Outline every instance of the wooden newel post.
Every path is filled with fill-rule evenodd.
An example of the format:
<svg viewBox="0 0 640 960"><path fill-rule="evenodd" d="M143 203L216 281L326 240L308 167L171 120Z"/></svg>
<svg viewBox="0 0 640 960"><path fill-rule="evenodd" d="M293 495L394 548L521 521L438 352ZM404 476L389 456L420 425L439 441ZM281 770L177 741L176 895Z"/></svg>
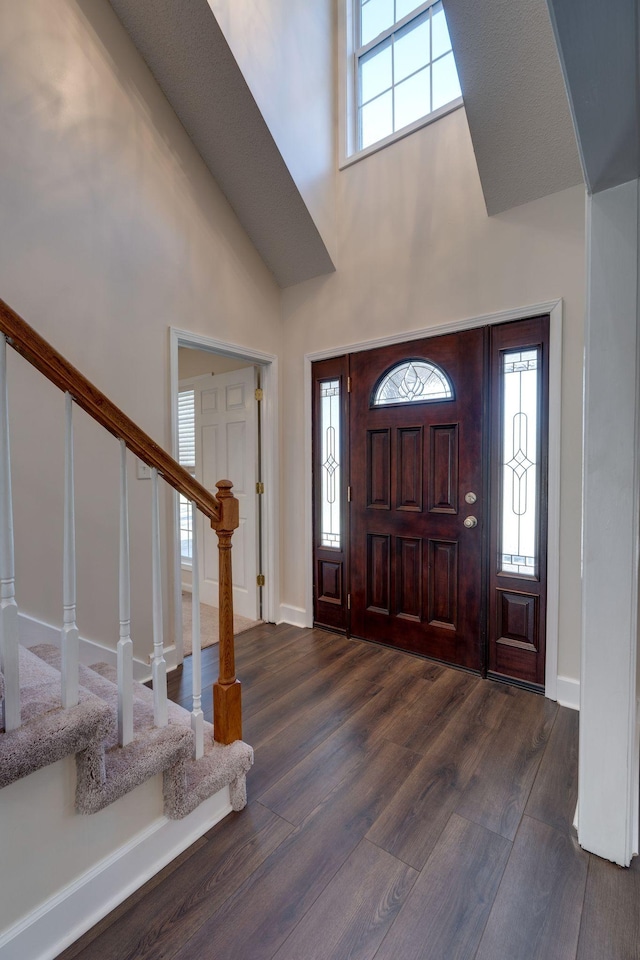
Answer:
<svg viewBox="0 0 640 960"><path fill-rule="evenodd" d="M218 491L217 497L220 507L220 519L211 523L218 536L219 564L219 677L213 688L214 737L217 742L227 744L242 739L241 686L235 675L235 660L234 649L231 541L233 532L239 525L239 503L232 493L232 482L222 479L216 484Z"/></svg>

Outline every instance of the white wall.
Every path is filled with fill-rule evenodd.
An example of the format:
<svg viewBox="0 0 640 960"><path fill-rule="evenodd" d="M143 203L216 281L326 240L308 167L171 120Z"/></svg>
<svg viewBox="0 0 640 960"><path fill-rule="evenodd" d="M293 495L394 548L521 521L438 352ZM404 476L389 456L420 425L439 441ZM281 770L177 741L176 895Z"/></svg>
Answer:
<svg viewBox="0 0 640 960"><path fill-rule="evenodd" d="M208 0L210 5L282 155L333 259L336 247L335 200L335 164L334 93L333 74L335 9L333 0L270 0L258 3L253 0Z"/></svg>
<svg viewBox="0 0 640 960"><path fill-rule="evenodd" d="M178 352L178 376L180 380L210 374L217 374L234 371L250 365L245 360L229 357L225 357L208 351L179 347Z"/></svg>
<svg viewBox="0 0 640 960"><path fill-rule="evenodd" d="M298 520L304 513L304 469L303 354L487 314L559 298L565 301L563 366L561 532L561 587L559 674L576 679L579 675L580 597L581 410L584 292L584 190L579 186L488 219L463 109L454 113L340 172L338 182L338 235L336 273L283 291L283 436L287 438L282 449L283 554L282 561L283 603L296 607L305 607L305 556Z"/></svg>
<svg viewBox="0 0 640 960"><path fill-rule="evenodd" d="M169 325L277 353L280 340L280 293L106 0L0 0L0 127L0 295L158 442L169 448ZM53 624L61 621L61 580L62 396L16 356L10 357L18 602L23 610ZM117 444L80 413L77 418L78 609L81 634L110 646L117 640ZM136 481L131 468L132 605L133 637L136 656L145 656L151 633L150 572L150 483ZM170 641L172 621L167 602L165 626Z"/></svg>

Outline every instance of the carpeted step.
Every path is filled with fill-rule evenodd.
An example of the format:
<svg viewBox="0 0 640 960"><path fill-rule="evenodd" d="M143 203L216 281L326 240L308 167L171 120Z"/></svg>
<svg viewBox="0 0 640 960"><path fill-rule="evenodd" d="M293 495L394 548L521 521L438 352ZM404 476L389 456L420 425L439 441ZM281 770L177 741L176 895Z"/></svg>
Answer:
<svg viewBox="0 0 640 960"><path fill-rule="evenodd" d="M242 810L246 804L246 775L253 762L253 749L241 740L228 745L214 743L214 729L212 724L204 722L205 755L197 761L192 758L193 745L188 760L178 769L165 770L164 777L165 814L174 819L179 819L191 812L203 801L229 784L231 804L234 810ZM183 708L169 701L169 720L189 731L191 738L191 714ZM134 695L137 701L144 703L152 712L153 704L153 691L141 684L134 681ZM93 664L91 669L113 683L117 681L117 670L106 663Z"/></svg>
<svg viewBox="0 0 640 960"><path fill-rule="evenodd" d="M102 759L86 751L77 755L76 809L81 813L95 813L158 773L181 779L184 775L184 767L191 756L193 739L190 729L176 719L174 705L170 705L168 726L160 729L154 726L152 700L140 696L140 688L149 693L143 685L134 683L134 740L124 747L117 746L117 730L112 728L104 741ZM117 696L116 671L109 677L81 664L79 668L80 685L106 703L115 725L117 714ZM60 650L50 645L42 644L30 649L41 659L58 669L61 661Z"/></svg>
<svg viewBox="0 0 640 960"><path fill-rule="evenodd" d="M111 710L101 699L84 689L79 691L79 703L73 708L63 709L61 701L61 679L59 671L36 656L24 647L20 647L21 727L14 731L4 732L4 703L0 703L0 788L69 755L85 753L96 759L102 755L104 740L113 735L115 721Z"/></svg>

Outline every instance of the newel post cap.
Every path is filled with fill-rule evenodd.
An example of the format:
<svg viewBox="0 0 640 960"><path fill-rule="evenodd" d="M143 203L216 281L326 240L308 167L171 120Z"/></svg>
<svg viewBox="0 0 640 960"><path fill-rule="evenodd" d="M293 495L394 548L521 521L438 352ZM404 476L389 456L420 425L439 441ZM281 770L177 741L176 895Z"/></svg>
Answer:
<svg viewBox="0 0 640 960"><path fill-rule="evenodd" d="M216 485L218 491L217 498L220 509L220 518L218 522L212 524L217 531L231 531L239 527L239 502L233 495L232 491L233 485L231 481L225 479L217 482Z"/></svg>

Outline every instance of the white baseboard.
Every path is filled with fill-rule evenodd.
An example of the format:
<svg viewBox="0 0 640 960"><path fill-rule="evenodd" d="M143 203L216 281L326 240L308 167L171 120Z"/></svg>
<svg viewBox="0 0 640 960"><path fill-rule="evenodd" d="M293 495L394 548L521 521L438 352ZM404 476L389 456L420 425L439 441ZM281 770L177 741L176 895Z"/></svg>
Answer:
<svg viewBox="0 0 640 960"><path fill-rule="evenodd" d="M182 820L171 820L162 816L131 840L74 881L0 936L0 960L15 960L21 958L32 960L52 960L228 814L232 810L227 786Z"/></svg>
<svg viewBox="0 0 640 960"><path fill-rule="evenodd" d="M32 646L42 643L47 643L60 648L60 628L41 621L24 613L18 613L20 643L24 646ZM115 650L104 646L95 641L80 636L79 647L80 662L87 666L97 662L105 662L115 667L117 662L117 655ZM151 677L151 668L149 663L134 658L133 663L134 679L146 683ZM175 646L165 648L165 658L167 662L167 668L171 669L175 666L176 656Z"/></svg>
<svg viewBox="0 0 640 960"><path fill-rule="evenodd" d="M576 710L580 710L580 681L570 678L558 676L557 681L557 702L561 705Z"/></svg>
<svg viewBox="0 0 640 960"><path fill-rule="evenodd" d="M308 622L307 614L305 609L290 605L280 604L279 613L278 624L283 622L303 628L313 625Z"/></svg>

